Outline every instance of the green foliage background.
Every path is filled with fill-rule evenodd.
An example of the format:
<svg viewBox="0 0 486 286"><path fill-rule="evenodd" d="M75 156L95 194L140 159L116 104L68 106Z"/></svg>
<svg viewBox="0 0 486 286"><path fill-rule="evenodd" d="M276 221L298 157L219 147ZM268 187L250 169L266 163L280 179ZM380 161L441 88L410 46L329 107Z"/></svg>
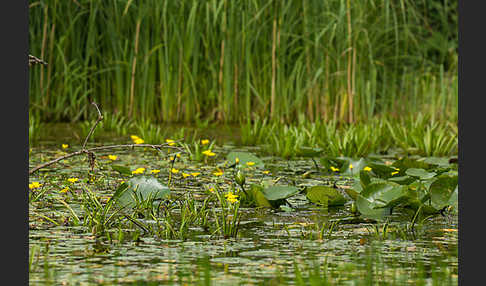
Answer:
<svg viewBox="0 0 486 286"><path fill-rule="evenodd" d="M40 121L75 121L87 119L90 100L95 99L104 111L138 119L149 119L161 122L193 122L202 119L212 119L224 122L237 122L258 116L289 123L303 117L311 121L327 121L332 120L352 122L369 119L378 115L405 116L419 113L453 122L457 122L457 1L366 0L362 1L332 0L275 1L219 0L143 1L121 0L30 0L29 5L30 53L48 61L48 67L34 66L30 68L30 116Z"/></svg>

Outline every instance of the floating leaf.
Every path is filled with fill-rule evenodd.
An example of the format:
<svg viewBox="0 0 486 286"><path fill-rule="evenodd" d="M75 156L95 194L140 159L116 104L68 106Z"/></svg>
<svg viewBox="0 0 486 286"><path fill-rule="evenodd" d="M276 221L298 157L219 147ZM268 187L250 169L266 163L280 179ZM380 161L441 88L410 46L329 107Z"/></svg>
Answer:
<svg viewBox="0 0 486 286"><path fill-rule="evenodd" d="M145 201L149 199L158 200L166 198L170 192L169 188L161 184L156 178L150 177L145 177L136 177L131 179L126 183L121 184L115 192L113 197L120 206L125 207L132 207L136 206L137 202L141 202Z"/></svg>
<svg viewBox="0 0 486 286"><path fill-rule="evenodd" d="M428 164L433 165L444 167L448 166L450 165L449 160L448 158L440 157L429 157L418 160Z"/></svg>
<svg viewBox="0 0 486 286"><path fill-rule="evenodd" d="M450 197L449 202L448 200L448 205L453 205L457 203L458 201L458 187L457 185Z"/></svg>
<svg viewBox="0 0 486 286"><path fill-rule="evenodd" d="M373 209L387 207L395 207L398 203L407 199L407 191L408 187L400 185L395 183L389 182L378 182L376 183L371 183L361 192L359 197L364 198L369 204L369 208Z"/></svg>
<svg viewBox="0 0 486 286"><path fill-rule="evenodd" d="M323 149L319 148L303 147L299 147L296 152L297 157L298 156L305 157L317 157L321 155L323 151Z"/></svg>
<svg viewBox="0 0 486 286"><path fill-rule="evenodd" d="M116 171L123 175L132 175L132 173L130 169L131 168L125 167L127 166L115 165L111 165L111 168Z"/></svg>
<svg viewBox="0 0 486 286"><path fill-rule="evenodd" d="M408 185L416 181L417 179L413 177L408 176L406 175L407 176L404 176L392 177L387 180L390 181L397 183L401 185Z"/></svg>
<svg viewBox="0 0 486 286"><path fill-rule="evenodd" d="M263 193L263 187L260 185L252 184L247 192L249 197L249 201L254 204L258 207L273 207L270 203L265 197Z"/></svg>
<svg viewBox="0 0 486 286"><path fill-rule="evenodd" d="M405 157L401 159L396 161L392 164L392 166L400 169L401 170L406 170L410 168L414 168L429 169L430 167L430 165L422 161L420 161L408 158L409 157Z"/></svg>
<svg viewBox="0 0 486 286"><path fill-rule="evenodd" d="M354 175L359 174L362 169L368 165L369 161L363 158L360 158L356 160L351 158L341 157L340 158L342 159L346 161L346 162L342 167L341 169L342 173L347 174Z"/></svg>
<svg viewBox="0 0 486 286"><path fill-rule="evenodd" d="M300 191L297 187L291 186L286 186L274 185L276 186L271 186L263 190L263 193L266 199L270 201L285 199L290 197L299 193Z"/></svg>
<svg viewBox="0 0 486 286"><path fill-rule="evenodd" d="M377 177L382 178L388 178L392 176L391 173L395 172L397 170L396 169L390 166L383 163L377 162L370 162L369 165L372 168L374 175L375 173Z"/></svg>
<svg viewBox="0 0 486 286"><path fill-rule="evenodd" d="M332 167L340 170L347 164L347 160L340 159L338 158L328 157L324 157L320 159L321 164L324 168L329 169Z"/></svg>
<svg viewBox="0 0 486 286"><path fill-rule="evenodd" d="M450 197L454 196L458 196L456 191L458 183L458 176L441 175L431 184L429 189L431 200L432 206L437 209L441 209L449 205L450 201L454 201L456 199Z"/></svg>
<svg viewBox="0 0 486 286"><path fill-rule="evenodd" d="M264 168L264 164L262 160L254 155L250 153L246 152L232 151L234 152L230 152L227 156L226 159L229 163L230 164L235 164L237 157L240 165L244 165L245 166L250 162L254 163L253 167L254 166L260 168Z"/></svg>
<svg viewBox="0 0 486 286"><path fill-rule="evenodd" d="M360 195L359 194L356 200L356 205L358 210L361 214L361 215L365 217L379 220L383 219L391 214L391 208L386 208L373 209L370 207L370 203L367 199Z"/></svg>
<svg viewBox="0 0 486 286"><path fill-rule="evenodd" d="M423 180L432 178L437 175L436 174L435 172L427 172L426 170L419 168L410 168L406 170L405 173L410 176L417 177Z"/></svg>
<svg viewBox="0 0 486 286"><path fill-rule="evenodd" d="M367 185L371 183L371 180L370 175L368 171L361 170L360 173L360 181L361 185L363 188L367 186Z"/></svg>
<svg viewBox="0 0 486 286"><path fill-rule="evenodd" d="M318 204L325 206L340 206L345 204L346 200L344 196L337 190L333 188L325 186L314 186L307 189L306 197L312 202Z"/></svg>

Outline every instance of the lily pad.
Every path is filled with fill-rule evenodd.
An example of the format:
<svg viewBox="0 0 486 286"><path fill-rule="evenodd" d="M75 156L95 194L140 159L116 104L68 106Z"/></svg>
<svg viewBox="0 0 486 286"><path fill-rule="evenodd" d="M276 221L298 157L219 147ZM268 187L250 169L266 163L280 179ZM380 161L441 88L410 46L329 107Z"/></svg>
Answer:
<svg viewBox="0 0 486 286"><path fill-rule="evenodd" d="M131 175L132 173L132 172L129 167L118 165L111 165L111 168L116 171L123 175Z"/></svg>
<svg viewBox="0 0 486 286"><path fill-rule="evenodd" d="M454 201L457 196L458 177L456 176L440 175L430 186L429 192L430 192L432 206L437 209L441 209L450 204L450 201Z"/></svg>
<svg viewBox="0 0 486 286"><path fill-rule="evenodd" d="M399 159L392 164L392 166L400 169L401 170L406 170L410 168L415 168L428 169L431 167L428 163L421 161L420 161L406 157Z"/></svg>
<svg viewBox="0 0 486 286"><path fill-rule="evenodd" d="M416 181L417 179L413 177L405 175L406 176L392 177L387 180L400 184L401 185L408 185Z"/></svg>
<svg viewBox="0 0 486 286"><path fill-rule="evenodd" d="M337 190L333 188L326 186L314 186L307 189L306 197L312 202L320 205L327 206L340 206L345 204L346 200L344 196Z"/></svg>
<svg viewBox="0 0 486 286"><path fill-rule="evenodd" d="M322 154L323 150L324 149L319 148L303 147L299 147L296 152L297 157L298 156L305 157L317 157Z"/></svg>
<svg viewBox="0 0 486 286"><path fill-rule="evenodd" d="M408 186L403 186L395 183L389 182L380 182L378 183L371 183L361 192L359 197L361 197L367 201L369 208L374 209L386 207L394 207L402 201L407 200L407 192Z"/></svg>
<svg viewBox="0 0 486 286"><path fill-rule="evenodd" d="M449 160L448 158L442 157L429 157L418 160L428 164L433 165L444 167L448 166L450 165Z"/></svg>
<svg viewBox="0 0 486 286"><path fill-rule="evenodd" d="M252 184L247 192L249 198L248 198L250 202L258 207L273 207L270 203L265 197L263 193L263 189L265 189L260 185Z"/></svg>
<svg viewBox="0 0 486 286"><path fill-rule="evenodd" d="M161 184L156 178L150 177L140 177L136 177L131 179L126 183L121 184L114 193L113 198L118 205L122 207L128 207L132 208L136 206L137 202L141 202L145 201L149 199L158 200L166 198L170 193L170 189L166 186Z"/></svg>
<svg viewBox="0 0 486 286"><path fill-rule="evenodd" d="M235 163L237 158L238 158L240 166L241 165L248 165L248 163L254 163L253 167L254 166L258 168L264 168L264 164L262 160L256 156L250 153L246 152L232 151L234 152L231 152L227 155L226 160L231 164Z"/></svg>
<svg viewBox="0 0 486 286"><path fill-rule="evenodd" d="M391 173L395 172L397 170L396 169L390 166L380 162L373 162L369 163L369 165L372 169L374 174L376 174L377 177L382 178L388 178L392 176Z"/></svg>
<svg viewBox="0 0 486 286"><path fill-rule="evenodd" d="M391 208L386 207L382 208L374 209L370 207L370 203L367 199L360 195L359 194L356 200L356 205L358 210L361 214L363 217L370 218L378 220L382 220L383 219L391 214Z"/></svg>
<svg viewBox="0 0 486 286"><path fill-rule="evenodd" d="M433 178L437 174L434 172L429 172L423 169L419 168L410 168L405 171L405 172L407 175L419 178L424 180L427 179Z"/></svg>
<svg viewBox="0 0 486 286"><path fill-rule="evenodd" d="M368 165L369 161L363 158L355 159L343 157L339 158L342 159L346 161L347 163L342 166L342 173L347 174L355 175L360 173L361 170Z"/></svg>
<svg viewBox="0 0 486 286"><path fill-rule="evenodd" d="M264 189L263 192L264 195L267 200L272 201L285 199L297 194L300 192L299 188L292 186L291 186L274 185Z"/></svg>

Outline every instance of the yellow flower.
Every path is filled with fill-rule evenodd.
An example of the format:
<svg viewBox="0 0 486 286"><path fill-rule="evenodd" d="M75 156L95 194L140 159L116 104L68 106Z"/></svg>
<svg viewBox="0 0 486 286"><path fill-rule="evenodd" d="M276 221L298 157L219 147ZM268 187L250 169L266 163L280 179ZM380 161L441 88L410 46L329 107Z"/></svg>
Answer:
<svg viewBox="0 0 486 286"><path fill-rule="evenodd" d="M113 161L116 160L117 160L117 155L108 155L108 158Z"/></svg>
<svg viewBox="0 0 486 286"><path fill-rule="evenodd" d="M143 139L139 138L133 141L135 142L133 143L138 144L143 144L145 141Z"/></svg>
<svg viewBox="0 0 486 286"><path fill-rule="evenodd" d="M182 174L183 178L185 178L191 176L191 175L183 172Z"/></svg>
<svg viewBox="0 0 486 286"><path fill-rule="evenodd" d="M179 170L174 168L172 168L171 171L174 175L175 174L179 172Z"/></svg>
<svg viewBox="0 0 486 286"><path fill-rule="evenodd" d="M170 139L166 139L165 142L166 140L166 144L167 142L169 146L174 146L175 144L174 140Z"/></svg>
<svg viewBox="0 0 486 286"><path fill-rule="evenodd" d="M221 169L218 169L212 173L214 174L212 175L219 176L223 175L223 171Z"/></svg>
<svg viewBox="0 0 486 286"><path fill-rule="evenodd" d="M60 146L64 149L68 148L70 146L67 144L63 144Z"/></svg>
<svg viewBox="0 0 486 286"><path fill-rule="evenodd" d="M245 163L249 166L251 166L255 165L255 162L250 162L252 161Z"/></svg>
<svg viewBox="0 0 486 286"><path fill-rule="evenodd" d="M239 159L237 156L235 159L235 163L238 164L240 160Z"/></svg>
<svg viewBox="0 0 486 286"><path fill-rule="evenodd" d="M234 203L238 201L238 199L237 201L238 195L235 195L231 192L230 192L225 195L225 196L227 200L231 203Z"/></svg>
<svg viewBox="0 0 486 286"><path fill-rule="evenodd" d="M64 187L66 188L61 189L60 192L61 193L66 193L69 189L69 187Z"/></svg>
<svg viewBox="0 0 486 286"><path fill-rule="evenodd" d="M366 165L363 169L364 171L368 171L368 172L372 170L372 168L367 166Z"/></svg>
<svg viewBox="0 0 486 286"><path fill-rule="evenodd" d="M132 135L130 136L132 140L135 144L140 144L144 143L144 140L139 137L135 135Z"/></svg>
<svg viewBox="0 0 486 286"><path fill-rule="evenodd" d="M71 183L74 183L78 181L80 179L76 178L70 178L66 179Z"/></svg>
<svg viewBox="0 0 486 286"><path fill-rule="evenodd" d="M194 177L198 177L196 176L200 175L200 172L193 172L190 174Z"/></svg>
<svg viewBox="0 0 486 286"><path fill-rule="evenodd" d="M265 170L264 172L263 170L263 174L269 174L271 172L269 170Z"/></svg>
<svg viewBox="0 0 486 286"><path fill-rule="evenodd" d="M400 172L397 171L395 171L391 173L392 176L398 174Z"/></svg>
<svg viewBox="0 0 486 286"><path fill-rule="evenodd" d="M204 151L201 153L207 156L215 156L215 152L214 154L210 149L208 150Z"/></svg>
<svg viewBox="0 0 486 286"><path fill-rule="evenodd" d="M211 187L211 188L208 189L209 192L214 193L215 189Z"/></svg>
<svg viewBox="0 0 486 286"><path fill-rule="evenodd" d="M349 169L353 169L353 165L351 163L349 166Z"/></svg>
<svg viewBox="0 0 486 286"><path fill-rule="evenodd" d="M137 168L136 170L132 171L132 174L142 174L145 170L145 168Z"/></svg>
<svg viewBox="0 0 486 286"><path fill-rule="evenodd" d="M156 169L152 170L151 171L152 174L156 174L160 172L160 170Z"/></svg>
<svg viewBox="0 0 486 286"><path fill-rule="evenodd" d="M340 171L339 170L339 168L336 168L332 166L330 166L330 169L334 172Z"/></svg>
<svg viewBox="0 0 486 286"><path fill-rule="evenodd" d="M33 182L29 184L29 189L34 189L38 188L42 186L43 185L38 182Z"/></svg>
<svg viewBox="0 0 486 286"><path fill-rule="evenodd" d="M203 145L207 145L210 141L208 139L204 139L202 140L201 141L202 146Z"/></svg>

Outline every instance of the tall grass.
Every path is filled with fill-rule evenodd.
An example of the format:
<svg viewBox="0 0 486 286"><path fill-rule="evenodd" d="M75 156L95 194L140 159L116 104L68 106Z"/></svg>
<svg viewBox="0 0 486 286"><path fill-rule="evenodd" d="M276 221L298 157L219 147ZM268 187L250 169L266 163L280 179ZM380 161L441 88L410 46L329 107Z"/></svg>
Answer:
<svg viewBox="0 0 486 286"><path fill-rule="evenodd" d="M298 156L302 147L320 148L327 156L342 156L357 157L400 149L403 154L427 156L450 156L457 155L458 149L458 130L455 124L434 119L432 115L423 116L419 114L418 116L396 119L387 117L375 118L362 122L358 122L353 124L343 123L333 120L326 122L315 122L301 121L295 124L289 125L276 122L268 123L264 120L257 119L254 123L247 123L241 127L241 144L246 145L264 145L267 153L287 158Z"/></svg>
<svg viewBox="0 0 486 286"><path fill-rule="evenodd" d="M30 52L44 59L50 64L46 67L33 67L30 71L30 111L44 121L79 120L88 118L89 99L95 99L105 111L122 114L132 119L142 118L168 122L190 122L205 119L234 122L248 118L265 117L289 123L303 114L310 121L353 121L368 119L377 114L385 113L397 116L419 112L432 114L436 119L457 119L457 42L455 1L382 1L306 0L302 1L186 0L178 1L86 0L68 1L46 0L30 0Z"/></svg>

